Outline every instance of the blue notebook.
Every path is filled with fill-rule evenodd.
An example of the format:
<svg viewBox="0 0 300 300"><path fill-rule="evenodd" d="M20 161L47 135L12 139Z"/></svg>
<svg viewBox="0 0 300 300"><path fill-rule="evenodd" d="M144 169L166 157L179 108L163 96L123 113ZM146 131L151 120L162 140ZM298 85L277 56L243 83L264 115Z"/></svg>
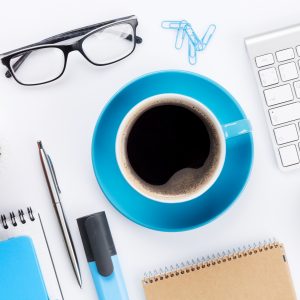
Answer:
<svg viewBox="0 0 300 300"><path fill-rule="evenodd" d="M35 251L31 238L23 236L25 237L21 237L13 238L0 242L0 299L19 300L49 300Z"/></svg>

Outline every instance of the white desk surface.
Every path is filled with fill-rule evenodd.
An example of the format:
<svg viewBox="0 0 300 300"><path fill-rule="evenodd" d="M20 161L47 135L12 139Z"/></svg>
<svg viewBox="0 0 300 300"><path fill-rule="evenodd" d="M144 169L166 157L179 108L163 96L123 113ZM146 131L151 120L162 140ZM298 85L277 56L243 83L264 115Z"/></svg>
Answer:
<svg viewBox="0 0 300 300"><path fill-rule="evenodd" d="M97 299L91 276L87 264L76 222L76 218L102 210L106 211L119 255L130 299L135 300L144 299L141 280L145 271L187 259L208 254L272 237L276 237L285 244L292 274L298 295L300 294L300 172L282 174L276 165L258 93L242 40L250 35L299 23L300 8L298 0L253 0L248 2L235 0L221 1L216 0L204 1L138 1L54 0L48 1L28 0L24 1L3 1L0 12L0 52L13 49L64 31L126 15L135 14L139 17L138 33L145 40L128 59L105 68L92 66L79 55L71 53L64 77L52 84L38 87L24 87L4 77L4 71L0 75L0 145L3 153L0 158L0 209L4 210L31 205L42 214L61 283L66 300ZM91 164L91 142L94 126L103 107L114 93L129 81L145 73L164 69L180 69L192 71L208 76L227 88L241 105L252 122L255 142L255 156L252 174L247 187L233 207L218 219L208 225L189 232L173 233L156 232L139 226L126 219L111 206L98 187ZM37 139L42 139L46 148L53 158L63 194L63 201L78 254L83 278L83 289L79 288L72 270L50 199L41 168L36 145ZM160 29L161 19L184 19L191 22L198 32L203 32L210 23L217 23L217 32L206 51L200 54L198 63L195 67L188 64L186 51L174 50L175 32Z"/></svg>

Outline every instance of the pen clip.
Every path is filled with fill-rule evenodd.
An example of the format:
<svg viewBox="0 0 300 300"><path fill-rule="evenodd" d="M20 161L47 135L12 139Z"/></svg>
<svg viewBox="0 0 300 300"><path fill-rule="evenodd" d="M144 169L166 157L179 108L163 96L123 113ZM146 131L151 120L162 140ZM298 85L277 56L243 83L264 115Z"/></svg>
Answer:
<svg viewBox="0 0 300 300"><path fill-rule="evenodd" d="M50 169L52 175L54 180L54 182L58 192L61 193L60 187L59 187L55 171L52 161L49 155L47 153L46 156Z"/></svg>

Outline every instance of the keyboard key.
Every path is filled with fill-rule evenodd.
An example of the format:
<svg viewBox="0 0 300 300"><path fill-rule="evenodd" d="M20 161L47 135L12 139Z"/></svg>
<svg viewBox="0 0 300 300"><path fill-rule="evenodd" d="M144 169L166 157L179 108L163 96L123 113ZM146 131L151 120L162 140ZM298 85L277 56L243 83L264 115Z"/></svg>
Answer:
<svg viewBox="0 0 300 300"><path fill-rule="evenodd" d="M295 58L294 51L292 48L288 48L290 49L287 49L279 51L276 52L276 56L278 61L280 62L284 61Z"/></svg>
<svg viewBox="0 0 300 300"><path fill-rule="evenodd" d="M260 56L259 56L255 58L256 63L257 67L262 67L273 64L274 63L274 59L272 54L268 54Z"/></svg>
<svg viewBox="0 0 300 300"><path fill-rule="evenodd" d="M291 87L289 84L286 84L281 86L265 90L264 93L267 105L270 106L282 103L293 100L293 95Z"/></svg>
<svg viewBox="0 0 300 300"><path fill-rule="evenodd" d="M286 167L297 164L299 163L299 159L296 146L295 145L292 145L280 148L279 147L279 152L283 166Z"/></svg>
<svg viewBox="0 0 300 300"><path fill-rule="evenodd" d="M297 99L298 98L300 98L300 81L296 81L295 83L294 81L294 87Z"/></svg>
<svg viewBox="0 0 300 300"><path fill-rule="evenodd" d="M291 63L284 64L279 66L279 71L282 81L286 81L291 80L297 78L298 78L298 72L296 66L297 65L293 62L289 62Z"/></svg>
<svg viewBox="0 0 300 300"><path fill-rule="evenodd" d="M295 124L291 124L293 125L290 125L274 129L274 132L276 140L278 145L280 145L298 140L298 134L297 129Z"/></svg>
<svg viewBox="0 0 300 300"><path fill-rule="evenodd" d="M279 82L278 77L276 71L277 70L273 67L274 68L270 68L259 71L259 74L262 85L263 86L265 87L268 86L275 84Z"/></svg>
<svg viewBox="0 0 300 300"><path fill-rule="evenodd" d="M279 125L287 122L294 121L298 119L300 119L300 102L295 103L283 106L278 108L270 109L269 112L271 120L273 126Z"/></svg>
<svg viewBox="0 0 300 300"><path fill-rule="evenodd" d="M300 56L300 46L297 46L296 49L298 56Z"/></svg>

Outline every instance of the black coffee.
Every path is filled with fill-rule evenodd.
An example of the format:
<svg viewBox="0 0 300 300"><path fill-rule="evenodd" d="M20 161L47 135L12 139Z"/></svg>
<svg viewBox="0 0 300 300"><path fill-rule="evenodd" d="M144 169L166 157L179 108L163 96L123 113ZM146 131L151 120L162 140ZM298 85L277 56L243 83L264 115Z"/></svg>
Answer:
<svg viewBox="0 0 300 300"><path fill-rule="evenodd" d="M140 115L133 125L129 133L127 143L127 155L132 168L140 178L150 185L163 185L177 172L183 169L188 168L198 169L203 166L209 156L211 144L209 132L203 121L197 114L184 107L176 105L169 104L154 107Z"/></svg>

